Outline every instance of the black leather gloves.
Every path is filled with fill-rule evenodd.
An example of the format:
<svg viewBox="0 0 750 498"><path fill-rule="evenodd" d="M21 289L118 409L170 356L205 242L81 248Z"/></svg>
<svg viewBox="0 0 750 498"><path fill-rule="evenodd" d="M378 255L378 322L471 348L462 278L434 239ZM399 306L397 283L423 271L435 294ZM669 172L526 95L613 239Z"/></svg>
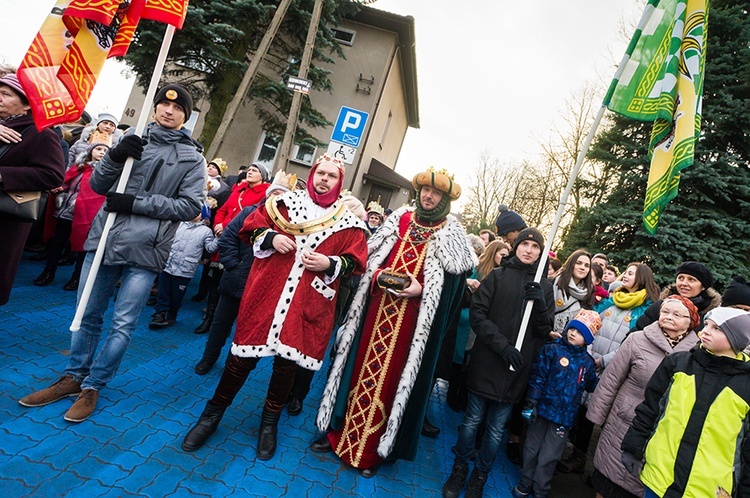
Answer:
<svg viewBox="0 0 750 498"><path fill-rule="evenodd" d="M112 192L108 192L106 195L106 203L104 207L105 211L127 214L132 213L133 204L135 199L135 196L128 194L124 194Z"/></svg>
<svg viewBox="0 0 750 498"><path fill-rule="evenodd" d="M540 283L536 282L529 282L524 285L525 293L524 300L530 300L534 302L534 309L537 311L545 311L547 307L545 300L544 293Z"/></svg>
<svg viewBox="0 0 750 498"><path fill-rule="evenodd" d="M519 371L523 367L524 361L523 355L515 347L508 345L501 354L501 358L509 364L515 371Z"/></svg>
<svg viewBox="0 0 750 498"><path fill-rule="evenodd" d="M128 157L133 157L136 161L141 159L144 146L144 140L140 137L136 135L127 135L121 139L117 146L116 146L109 150L109 155L112 160L117 163L124 163Z"/></svg>

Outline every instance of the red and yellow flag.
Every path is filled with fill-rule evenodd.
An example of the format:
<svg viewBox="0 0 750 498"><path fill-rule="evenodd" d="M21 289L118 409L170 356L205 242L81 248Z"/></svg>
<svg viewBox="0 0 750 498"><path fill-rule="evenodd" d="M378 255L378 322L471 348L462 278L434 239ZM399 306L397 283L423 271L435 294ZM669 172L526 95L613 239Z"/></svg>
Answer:
<svg viewBox="0 0 750 498"><path fill-rule="evenodd" d="M178 28L182 26L187 9L188 0L58 0L31 45L18 69L18 77L27 95L37 128L41 130L52 125L70 122L79 119L83 112L107 57L123 56L127 51L140 18L150 19L171 24Z"/></svg>

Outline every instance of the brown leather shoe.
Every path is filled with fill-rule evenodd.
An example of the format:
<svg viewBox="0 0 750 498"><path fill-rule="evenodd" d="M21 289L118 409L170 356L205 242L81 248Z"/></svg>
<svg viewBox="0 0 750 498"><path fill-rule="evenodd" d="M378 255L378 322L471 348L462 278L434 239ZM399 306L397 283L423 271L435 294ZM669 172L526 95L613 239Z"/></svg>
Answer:
<svg viewBox="0 0 750 498"><path fill-rule="evenodd" d="M62 377L49 387L45 389L35 392L22 398L19 402L22 406L31 407L43 406L69 396L73 396L78 395L81 391L81 386L80 382L75 381L72 376L68 374Z"/></svg>
<svg viewBox="0 0 750 498"><path fill-rule="evenodd" d="M83 421L91 415L95 409L98 398L98 391L96 390L87 388L82 390L76 401L67 412L64 417L66 421L78 423Z"/></svg>

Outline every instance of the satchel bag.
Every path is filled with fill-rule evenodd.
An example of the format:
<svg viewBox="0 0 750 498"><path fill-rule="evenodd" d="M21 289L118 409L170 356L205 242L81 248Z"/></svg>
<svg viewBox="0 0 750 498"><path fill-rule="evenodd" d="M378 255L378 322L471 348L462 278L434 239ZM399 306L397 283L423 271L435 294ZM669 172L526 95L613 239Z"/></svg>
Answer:
<svg viewBox="0 0 750 498"><path fill-rule="evenodd" d="M12 216L25 221L36 221L39 217L40 213L41 195L41 191L31 192L14 192L0 191L0 213Z"/></svg>
<svg viewBox="0 0 750 498"><path fill-rule="evenodd" d="M26 192L11 192L0 189L0 213L12 216L25 221L35 221L39 218L42 202L42 194L40 191ZM0 147L0 157L2 157L12 144L5 144ZM21 133L27 129L25 127Z"/></svg>

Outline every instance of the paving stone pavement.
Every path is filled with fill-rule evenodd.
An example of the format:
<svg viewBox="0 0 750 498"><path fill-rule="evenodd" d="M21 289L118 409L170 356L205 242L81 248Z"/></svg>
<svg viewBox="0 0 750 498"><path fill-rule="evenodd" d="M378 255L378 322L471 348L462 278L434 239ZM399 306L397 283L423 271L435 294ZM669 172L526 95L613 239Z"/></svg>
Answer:
<svg viewBox="0 0 750 498"><path fill-rule="evenodd" d="M205 496L312 497L370 496L387 497L437 497L453 463L452 447L462 417L445 405L445 386L440 383L433 393L429 411L431 421L443 429L437 439L422 438L416 462L399 461L382 467L374 478L366 479L331 455L313 453L308 446L317 436L314 420L324 381L324 373L317 374L300 417L281 416L278 453L266 463L254 457L261 409L271 371L271 359L261 360L207 445L192 454L180 450L181 439L197 418L218 381L222 370L217 364L207 376L197 376L192 369L202 352L206 339L191 332L201 320L203 304L189 301L196 289L197 277L192 283L175 326L158 332L147 329L151 308L146 306L116 378L101 392L96 411L88 420L76 425L62 420L74 397L39 408L26 408L16 403L22 396L52 383L63 373L69 353L69 326L74 313L75 293L61 290L73 267L59 267L54 284L40 289L31 283L42 270L43 264L30 261L25 254L9 303L0 308L0 488L4 497L28 496L53 497ZM487 483L485 497L509 497L520 471L500 453ZM111 311L105 317L104 331L108 328ZM585 496L567 492L561 496Z"/></svg>

